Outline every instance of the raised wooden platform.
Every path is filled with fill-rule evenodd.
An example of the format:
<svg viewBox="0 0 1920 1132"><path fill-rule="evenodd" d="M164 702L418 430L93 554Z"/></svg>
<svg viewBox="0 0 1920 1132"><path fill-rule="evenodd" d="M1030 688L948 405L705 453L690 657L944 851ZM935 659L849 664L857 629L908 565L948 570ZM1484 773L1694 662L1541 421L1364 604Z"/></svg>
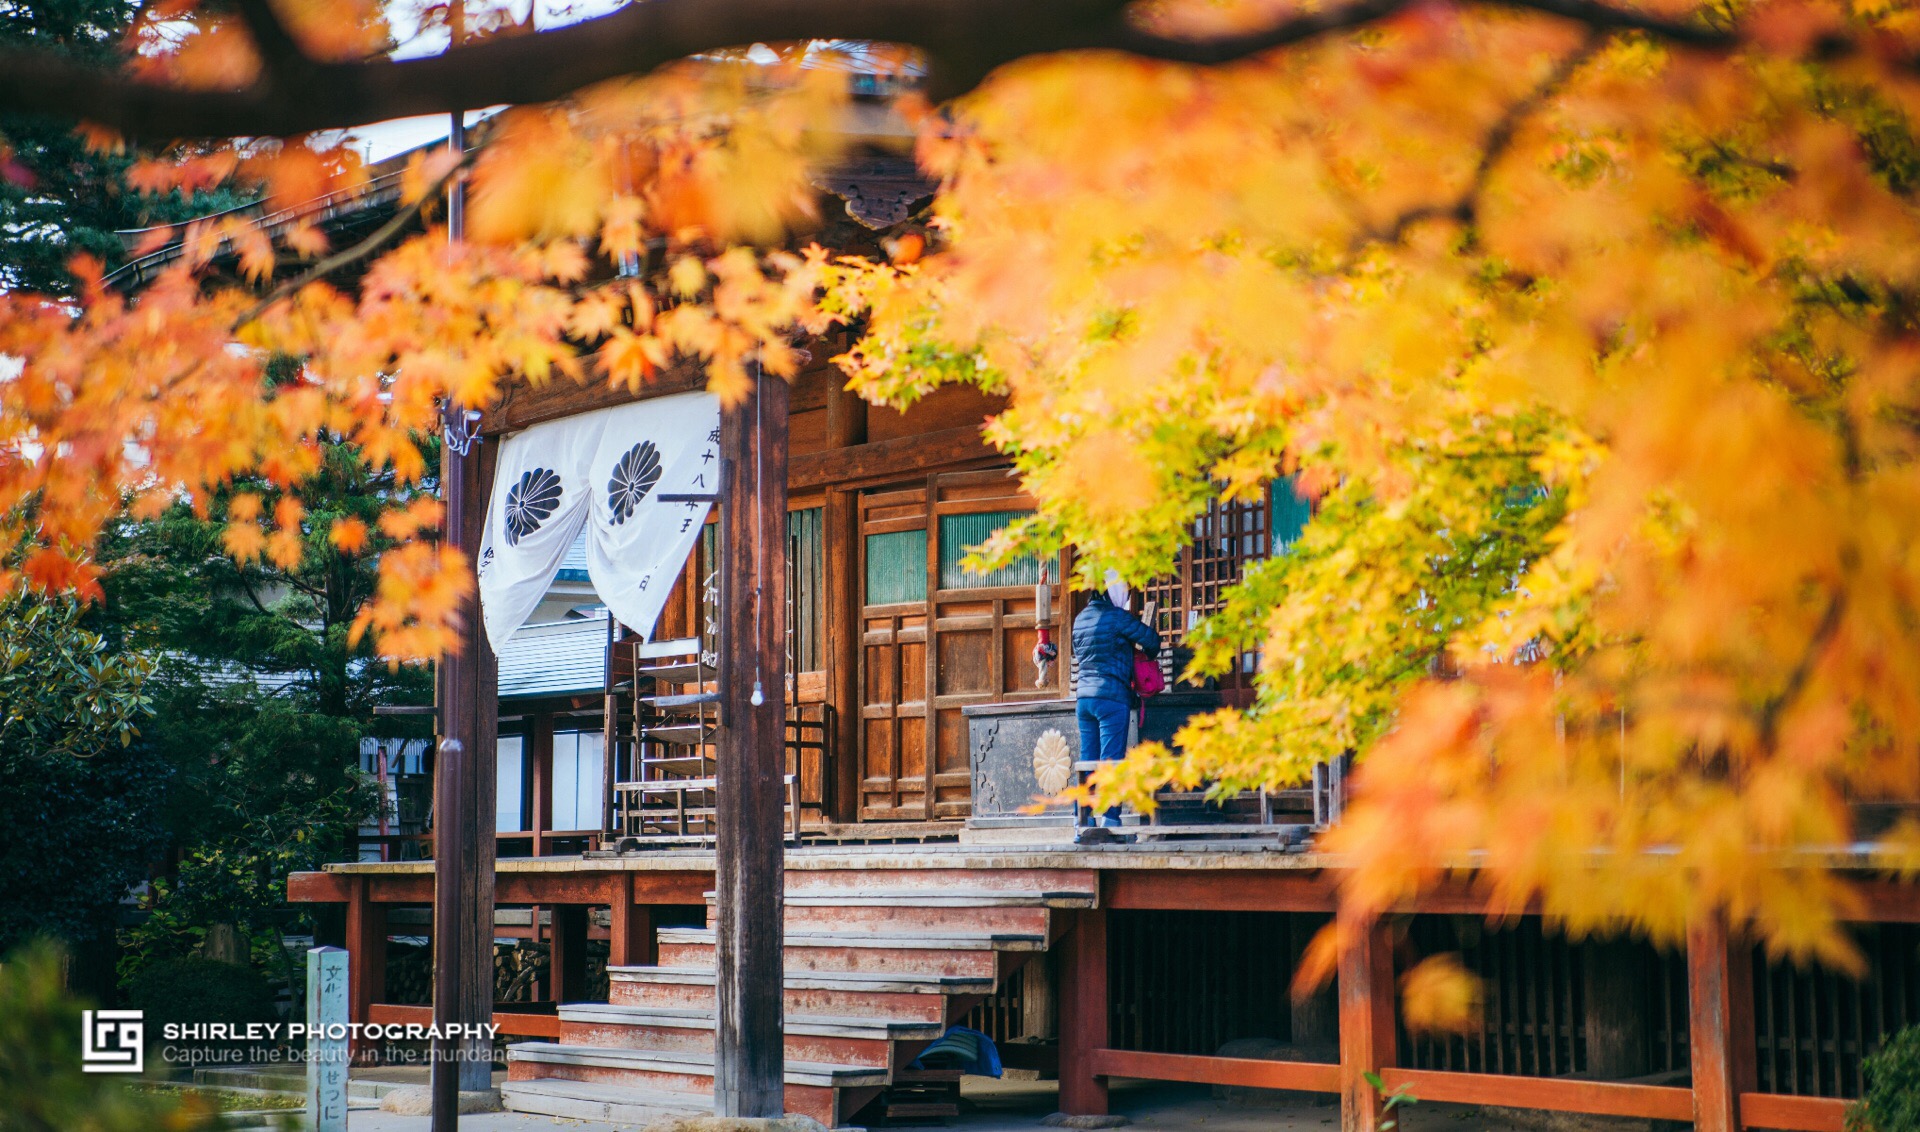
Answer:
<svg viewBox="0 0 1920 1132"><path fill-rule="evenodd" d="M1130 1077L1337 1093L1346 1130L1377 1128L1380 1102L1367 1074L1423 1099L1691 1122L1703 1132L1765 1127L1793 1132L1841 1132L1845 1102L1833 1097L1767 1093L1757 1087L1755 952L1713 928L1696 933L1685 955L1679 1037L1692 1071L1692 1087L1648 1080L1601 1080L1538 1066L1521 1075L1415 1058L1396 1020L1396 950L1408 947L1385 922L1352 930L1338 970L1337 1060L1266 1060L1120 1048L1108 1024L1127 980L1150 977L1123 931L1110 957L1108 936L1121 917L1290 912L1286 923L1324 924L1334 911L1339 858L1239 842L1089 847L914 844L810 847L789 851L786 861L789 1100L830 1121L847 1122L933 1032L995 996L1021 993L1011 977L1039 956L1051 974L1065 1110L1103 1112L1107 1078ZM516 1046L516 1085L528 1111L697 1109L711 1042L713 938L708 930L656 926L659 908L707 905L713 885L714 854L697 848L614 856L501 860L496 877L497 901L552 909L553 947L582 948L591 908L606 908L612 1005L564 1005L556 1016L500 1019L520 1033L561 1039L558 1046ZM291 878L291 900L346 904L356 1018L393 1018L412 1011L378 1004L386 909L432 900L431 862L342 864ZM1885 925L1920 924L1920 886L1863 875L1864 921ZM1463 882L1429 892L1400 911L1412 917L1484 917L1487 901ZM1867 852L1834 856L1832 867L1870 874L1881 862ZM1570 997L1548 1041L1575 1041ZM1266 956L1283 983L1292 955Z"/></svg>

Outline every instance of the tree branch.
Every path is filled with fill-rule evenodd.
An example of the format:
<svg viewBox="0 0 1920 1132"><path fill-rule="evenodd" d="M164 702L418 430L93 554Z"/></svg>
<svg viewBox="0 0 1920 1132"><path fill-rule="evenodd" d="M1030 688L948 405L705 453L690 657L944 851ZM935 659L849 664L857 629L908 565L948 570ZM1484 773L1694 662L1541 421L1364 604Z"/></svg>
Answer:
<svg viewBox="0 0 1920 1132"><path fill-rule="evenodd" d="M1398 243L1414 225L1430 220L1451 218L1468 227L1477 221L1480 201L1494 168L1511 147L1521 124L1562 91L1575 72L1602 47L1612 32L1595 25L1577 48L1561 59L1531 92L1509 106L1487 132L1482 143L1480 157L1466 188L1451 202L1417 206L1401 213L1383 230L1364 234L1356 242L1356 247L1369 243Z"/></svg>
<svg viewBox="0 0 1920 1132"><path fill-rule="evenodd" d="M234 8L246 28L262 61L266 81L275 84L293 81L314 62L299 44L272 5L272 0L234 0Z"/></svg>
<svg viewBox="0 0 1920 1132"><path fill-rule="evenodd" d="M1413 0L1354 0L1330 10L1294 16L1258 32L1201 41L1157 35L1129 20L1127 0L669 0L637 0L611 13L541 33L487 40L421 59L333 63L300 56L292 70L267 69L260 80L241 90L192 90L134 80L123 74L32 49L0 48L0 109L96 123L153 143L182 138L278 137L477 106L550 102L601 80L645 73L688 56L756 43L843 39L908 44L925 49L932 62L929 94L940 100L965 92L995 67L1026 56L1076 49L1107 49L1176 62L1219 64L1380 20L1406 8ZM1639 30L1683 46L1729 50L1741 41L1736 34L1693 22L1669 20L1591 0L1487 0L1498 6L1551 15L1604 31ZM265 0L235 0L268 57L299 50Z"/></svg>
<svg viewBox="0 0 1920 1132"><path fill-rule="evenodd" d="M430 202L438 198L452 179L471 165L482 147L474 146L466 151L461 160L433 183L411 204L400 210L384 224L355 245L325 258L300 275L277 286L239 317L231 327L236 334L276 304L335 271L361 260L377 252L415 220Z"/></svg>

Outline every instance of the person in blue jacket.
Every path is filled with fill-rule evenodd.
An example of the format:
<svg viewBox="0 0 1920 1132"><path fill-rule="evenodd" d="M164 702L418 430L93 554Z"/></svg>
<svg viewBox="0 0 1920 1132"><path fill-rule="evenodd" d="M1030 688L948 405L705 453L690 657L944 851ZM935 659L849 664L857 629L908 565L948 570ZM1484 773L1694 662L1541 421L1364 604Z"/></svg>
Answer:
<svg viewBox="0 0 1920 1132"><path fill-rule="evenodd" d="M1141 649L1149 656L1157 656L1161 641L1155 630L1130 612L1127 589L1111 574L1107 592L1096 592L1073 622L1071 640L1077 671L1075 686L1081 759L1118 760L1126 753L1129 721L1136 699L1133 682L1135 648ZM1120 826L1118 810L1108 810L1099 815L1099 824L1082 831L1076 839L1081 843L1098 843L1113 839L1104 827Z"/></svg>

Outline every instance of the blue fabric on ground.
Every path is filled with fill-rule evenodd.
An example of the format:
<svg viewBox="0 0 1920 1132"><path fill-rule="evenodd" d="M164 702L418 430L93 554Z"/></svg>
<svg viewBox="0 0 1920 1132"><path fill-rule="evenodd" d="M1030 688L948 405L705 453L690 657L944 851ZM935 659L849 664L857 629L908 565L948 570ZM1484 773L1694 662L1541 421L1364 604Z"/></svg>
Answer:
<svg viewBox="0 0 1920 1132"><path fill-rule="evenodd" d="M917 1069L957 1068L968 1074L999 1078L1003 1073L1003 1067L993 1039L982 1032L962 1026L951 1026L941 1037L921 1053L909 1067Z"/></svg>

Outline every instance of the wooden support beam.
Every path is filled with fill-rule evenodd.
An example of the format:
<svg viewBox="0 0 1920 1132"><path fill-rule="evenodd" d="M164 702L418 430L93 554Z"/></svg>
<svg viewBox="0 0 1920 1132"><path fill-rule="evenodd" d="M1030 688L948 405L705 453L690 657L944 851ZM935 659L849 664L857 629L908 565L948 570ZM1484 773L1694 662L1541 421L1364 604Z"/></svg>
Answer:
<svg viewBox="0 0 1920 1132"><path fill-rule="evenodd" d="M555 1003L581 1002L585 998L586 976L586 949L589 909L581 905L560 905L553 907L550 937L547 997Z"/></svg>
<svg viewBox="0 0 1920 1132"><path fill-rule="evenodd" d="M287 898L290 903L343 903L352 900L356 878L328 872L298 872L289 874L287 882Z"/></svg>
<svg viewBox="0 0 1920 1132"><path fill-rule="evenodd" d="M1754 1093L1743 1093L1740 1098L1741 1117L1745 1128L1775 1130L1779 1132L1844 1132L1847 1102L1838 1099Z"/></svg>
<svg viewBox="0 0 1920 1132"><path fill-rule="evenodd" d="M788 475L789 488L796 490L856 482L925 475L926 469L974 461L986 462L1006 459L983 441L978 424L964 426L792 457Z"/></svg>
<svg viewBox="0 0 1920 1132"><path fill-rule="evenodd" d="M1108 1111L1108 1085L1098 1066L1096 1053L1109 1047L1109 1028L1107 936L1107 910L1105 906L1073 912L1073 923L1064 939L1060 994L1060 1110L1070 1115L1105 1115Z"/></svg>
<svg viewBox="0 0 1920 1132"><path fill-rule="evenodd" d="M1291 1044L1298 1050L1328 1050L1336 1059L1339 1043L1339 1007L1335 983L1329 981L1302 998L1289 994ZM1318 933L1330 924L1331 916L1316 912L1295 912L1288 915L1289 979L1300 967L1308 946Z"/></svg>
<svg viewBox="0 0 1920 1132"><path fill-rule="evenodd" d="M1645 991L1650 976L1651 949L1629 938L1587 941L1581 963L1584 973L1586 1009L1583 1026L1588 1050L1587 1073L1598 1078L1620 1080L1641 1077L1652 1070L1652 1033Z"/></svg>
<svg viewBox="0 0 1920 1132"><path fill-rule="evenodd" d="M1189 909L1219 911L1331 912L1335 905L1333 878L1324 872L1303 870L1260 872L1237 870L1200 871L1184 870L1116 870L1108 874L1103 902L1115 909Z"/></svg>
<svg viewBox="0 0 1920 1132"><path fill-rule="evenodd" d="M441 739L435 764L434 839L434 1007L436 1021L445 1024L485 1023L493 1011L493 980L497 708L497 663L484 630L475 593L466 595L458 612L461 645L438 661L436 692ZM443 446L441 472L447 534L472 561L478 558L498 446L475 442L463 456L451 442ZM458 1043L439 1042L432 1068L435 1132L448 1132L455 1127L455 1091L486 1090L491 1084L491 1043L471 1038ZM458 409L448 410L456 433L460 428Z"/></svg>
<svg viewBox="0 0 1920 1132"><path fill-rule="evenodd" d="M826 758L829 821L848 823L857 821L859 797L859 748L861 725L859 692L861 587L858 500L856 492L838 490L827 493L823 519L823 554L827 588L825 613L827 626L826 658L828 682L827 697L835 721Z"/></svg>
<svg viewBox="0 0 1920 1132"><path fill-rule="evenodd" d="M346 945L349 955L349 1022L369 1021L368 1008L385 996L386 936L386 906L371 901L366 877L353 878L351 898L346 907ZM355 1038L350 1043L350 1056L357 1056L366 1045L363 1039Z"/></svg>
<svg viewBox="0 0 1920 1132"><path fill-rule="evenodd" d="M531 856L538 857L545 855L547 832L553 828L554 750L554 715L548 711L534 715L531 721L531 734L533 759L531 821Z"/></svg>
<svg viewBox="0 0 1920 1132"><path fill-rule="evenodd" d="M1392 1069L1380 1071L1389 1092L1404 1085L1419 1100L1499 1106L1598 1115L1686 1121L1692 1118L1691 1096L1686 1088L1591 1081L1428 1070Z"/></svg>
<svg viewBox="0 0 1920 1132"><path fill-rule="evenodd" d="M784 1111L783 966L784 808L787 569L788 384L762 374L747 398L722 411L722 461L719 684L721 720L717 745L716 931L717 997L715 1112L722 1117L779 1117Z"/></svg>
<svg viewBox="0 0 1920 1132"><path fill-rule="evenodd" d="M868 403L846 388L846 375L835 367L826 376L825 400L827 443L831 448L844 448L866 444L868 440Z"/></svg>
<svg viewBox="0 0 1920 1132"><path fill-rule="evenodd" d="M653 965L657 954L657 937L652 906L635 904L634 879L632 874L620 874L612 887L612 896L610 900L609 966L632 966Z"/></svg>
<svg viewBox="0 0 1920 1132"><path fill-rule="evenodd" d="M1751 946L1730 932L1724 919L1716 916L1696 922L1689 930L1687 952L1691 1038L1691 1067L1694 1103L1693 1121L1696 1132L1738 1132L1742 1128L1740 1104L1741 1094L1754 1091L1757 1085L1756 1044L1752 1013L1753 981Z"/></svg>
<svg viewBox="0 0 1920 1132"><path fill-rule="evenodd" d="M1338 1065L1327 1063L1278 1061L1096 1049L1091 1056L1094 1071L1102 1076L1314 1092L1335 1093L1340 1090Z"/></svg>
<svg viewBox="0 0 1920 1132"><path fill-rule="evenodd" d="M1381 1099L1368 1077L1396 1065L1396 994L1391 937L1386 925L1377 920L1361 920L1344 911L1339 914L1342 938L1338 959L1338 980L1341 1117L1341 1132L1378 1132L1383 1121Z"/></svg>

